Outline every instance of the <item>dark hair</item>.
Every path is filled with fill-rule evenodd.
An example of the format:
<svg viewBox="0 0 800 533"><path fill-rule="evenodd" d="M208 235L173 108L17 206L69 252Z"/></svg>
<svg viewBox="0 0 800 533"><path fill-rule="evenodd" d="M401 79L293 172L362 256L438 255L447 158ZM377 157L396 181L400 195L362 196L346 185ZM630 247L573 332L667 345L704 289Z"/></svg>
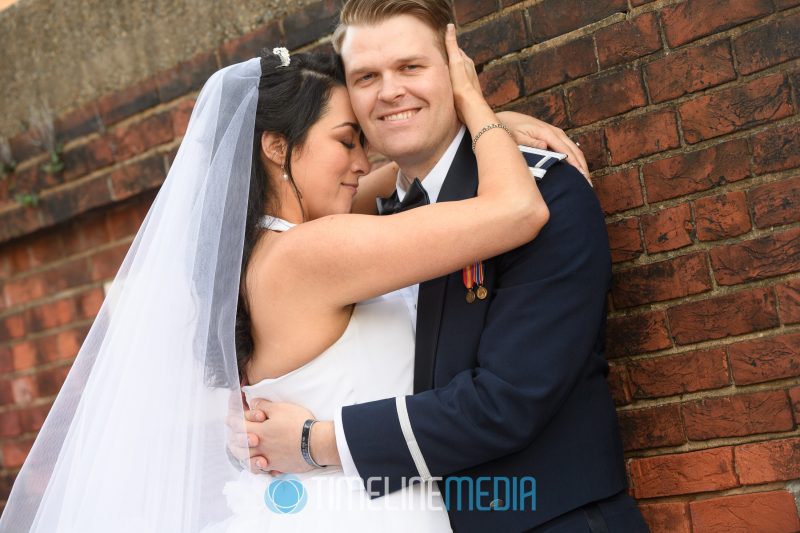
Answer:
<svg viewBox="0 0 800 533"><path fill-rule="evenodd" d="M281 59L266 48L260 53L262 74L259 83L259 90L253 141L252 166L246 222L235 333L237 360L240 382L244 377L245 368L251 359L254 347L246 282L247 267L253 250L264 230L258 228L258 222L268 209L273 210L278 207L261 157L261 139L264 132L276 133L284 137L287 146L284 166L299 201L301 197L292 177L291 158L294 150L303 148L309 129L327 112L332 88L345 85L343 71L339 58L335 54L305 53L292 54L289 66L281 66Z"/></svg>

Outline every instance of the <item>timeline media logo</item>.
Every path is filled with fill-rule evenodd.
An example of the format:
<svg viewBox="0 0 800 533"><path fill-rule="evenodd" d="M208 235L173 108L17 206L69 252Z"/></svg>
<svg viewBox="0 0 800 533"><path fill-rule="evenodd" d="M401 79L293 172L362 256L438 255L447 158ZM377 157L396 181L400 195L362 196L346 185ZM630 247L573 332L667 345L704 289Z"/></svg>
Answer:
<svg viewBox="0 0 800 533"><path fill-rule="evenodd" d="M264 495L264 500L268 509L278 514L292 514L301 511L307 503L308 496L304 486L296 476L286 474L282 474L269 484Z"/></svg>

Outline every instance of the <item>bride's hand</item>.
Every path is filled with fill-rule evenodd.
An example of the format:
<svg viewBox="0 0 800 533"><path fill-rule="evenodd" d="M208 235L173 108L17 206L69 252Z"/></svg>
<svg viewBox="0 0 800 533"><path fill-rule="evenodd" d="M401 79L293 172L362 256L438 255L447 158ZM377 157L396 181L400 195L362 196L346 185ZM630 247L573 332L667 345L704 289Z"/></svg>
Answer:
<svg viewBox="0 0 800 533"><path fill-rule="evenodd" d="M497 112L497 117L510 129L517 144L564 153L568 155L566 162L577 168L591 183L588 166L583 153L575 142L570 139L563 130L533 117L512 111Z"/></svg>
<svg viewBox="0 0 800 533"><path fill-rule="evenodd" d="M474 63L458 45L454 24L448 24L445 41L454 100L459 117L465 123L464 112L479 103L486 105L482 92Z"/></svg>

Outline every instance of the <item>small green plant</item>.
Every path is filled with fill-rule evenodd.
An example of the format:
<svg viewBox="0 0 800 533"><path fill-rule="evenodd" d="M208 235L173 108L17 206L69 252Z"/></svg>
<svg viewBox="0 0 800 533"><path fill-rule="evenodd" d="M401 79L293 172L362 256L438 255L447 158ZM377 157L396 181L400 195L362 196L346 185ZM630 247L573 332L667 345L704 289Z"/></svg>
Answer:
<svg viewBox="0 0 800 533"><path fill-rule="evenodd" d="M34 207L38 206L39 200L38 195L34 192L30 193L26 193L16 194L14 197L15 201L24 207Z"/></svg>
<svg viewBox="0 0 800 533"><path fill-rule="evenodd" d="M59 142L49 151L50 158L49 161L41 166L43 171L49 174L56 174L60 172L64 169L64 164L61 158L63 151L63 144Z"/></svg>

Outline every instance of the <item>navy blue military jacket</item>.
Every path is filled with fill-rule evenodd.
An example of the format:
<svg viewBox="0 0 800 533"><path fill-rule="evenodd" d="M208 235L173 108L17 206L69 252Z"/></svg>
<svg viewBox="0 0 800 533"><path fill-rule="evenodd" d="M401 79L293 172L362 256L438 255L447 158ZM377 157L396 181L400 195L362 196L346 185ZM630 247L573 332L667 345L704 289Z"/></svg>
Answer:
<svg viewBox="0 0 800 533"><path fill-rule="evenodd" d="M532 242L484 262L486 298L467 304L461 271L420 284L413 396L376 401L343 408L342 425L358 472L373 493L397 490L411 478L437 479L456 532L515 531L527 530L582 505L616 494L627 486L615 409L606 380L608 368L603 351L606 299L612 272L605 222L596 195L582 175L570 165L556 161L538 184L550 211L550 220ZM478 182L476 161L467 135L461 143L437 201L453 201L475 196ZM525 153L531 168L541 161L539 156ZM535 496L531 502L530 478L535 479Z"/></svg>

